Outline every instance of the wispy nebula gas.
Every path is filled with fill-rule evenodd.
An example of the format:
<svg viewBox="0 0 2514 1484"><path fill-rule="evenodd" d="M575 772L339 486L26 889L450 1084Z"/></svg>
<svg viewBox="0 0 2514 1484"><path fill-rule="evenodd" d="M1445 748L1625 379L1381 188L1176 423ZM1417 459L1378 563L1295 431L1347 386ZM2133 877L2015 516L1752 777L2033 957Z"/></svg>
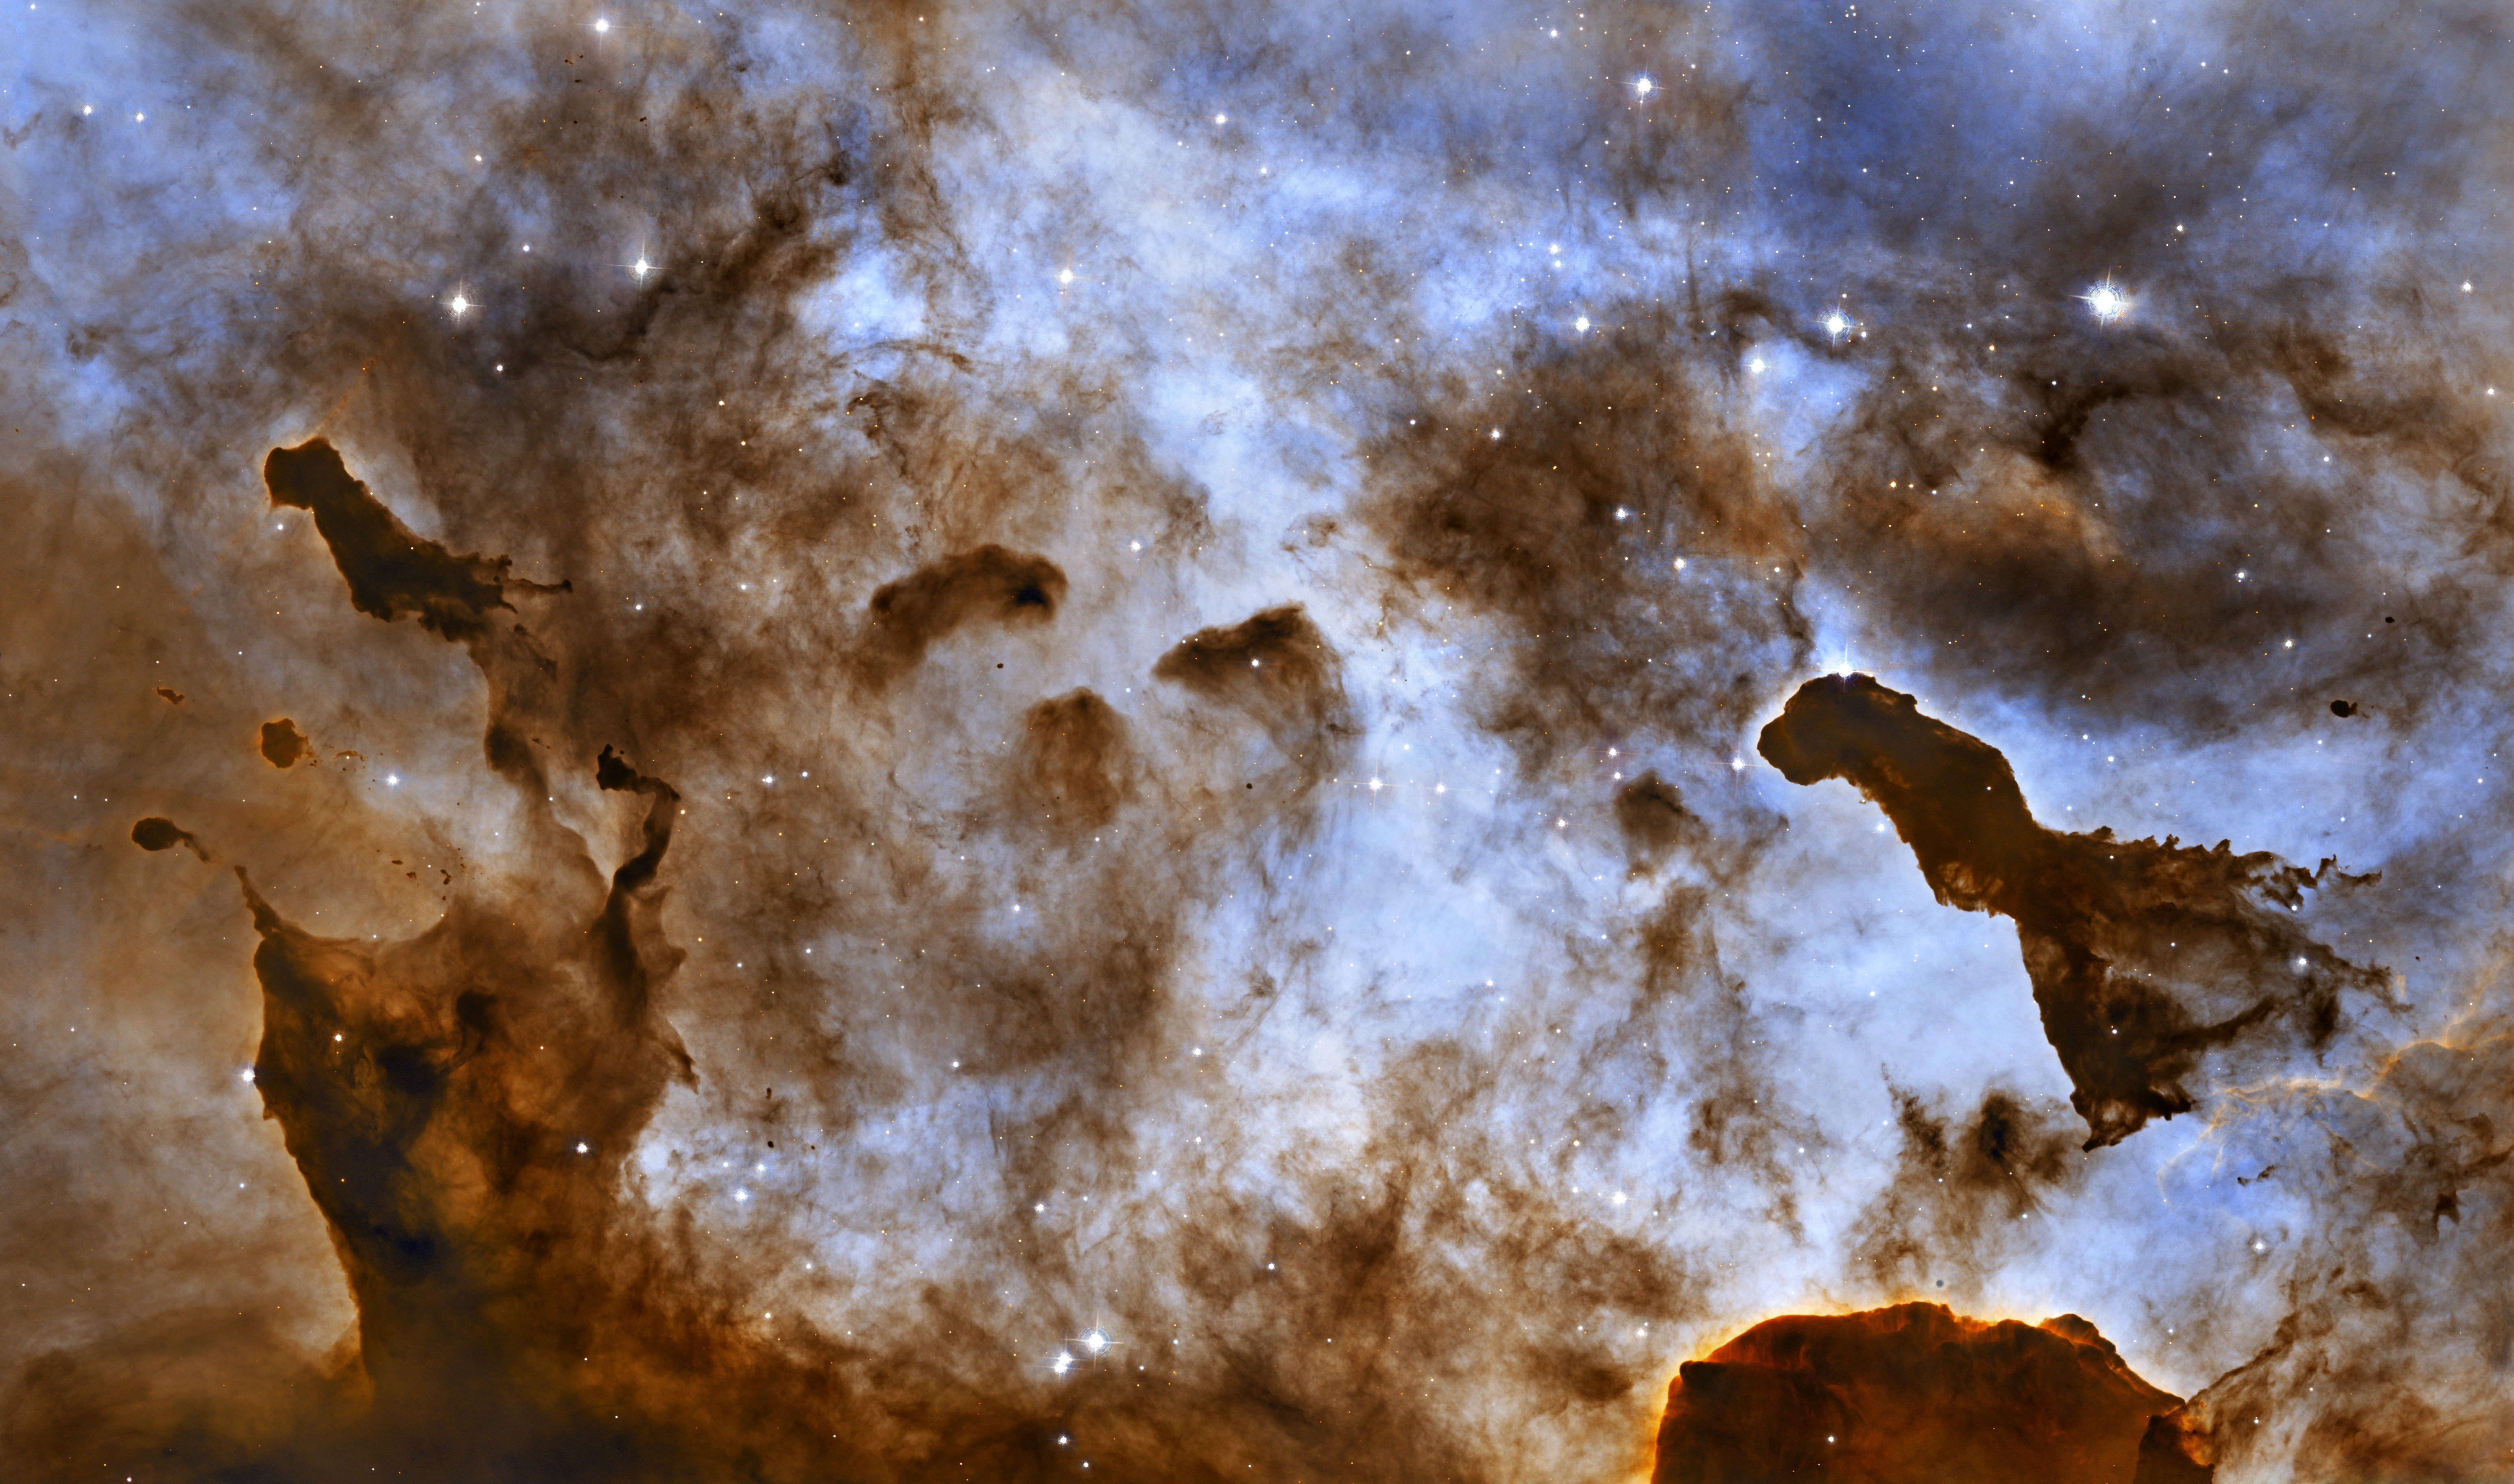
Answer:
<svg viewBox="0 0 2514 1484"><path fill-rule="evenodd" d="M2510 524L2504 18L2492 10L1418 9L890 7L52 5L8 13L0 72L0 744L6 804L0 1118L0 1480L2475 1480L2514 1475L2514 1042L2503 972Z"/></svg>

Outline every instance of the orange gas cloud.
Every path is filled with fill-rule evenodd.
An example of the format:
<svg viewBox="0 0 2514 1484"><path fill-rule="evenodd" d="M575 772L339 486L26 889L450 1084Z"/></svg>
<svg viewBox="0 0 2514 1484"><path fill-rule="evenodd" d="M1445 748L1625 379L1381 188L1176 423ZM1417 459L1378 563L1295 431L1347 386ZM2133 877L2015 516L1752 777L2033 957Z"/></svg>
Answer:
<svg viewBox="0 0 2514 1484"><path fill-rule="evenodd" d="M2090 1323L2070 1313L2031 1326L2015 1320L1985 1322L1956 1315L1943 1305L1917 1303L1839 1316L1786 1315L1764 1321L1679 1372L1661 1426L1653 1484L1738 1484L1804 1475L1868 1484L1970 1484L2030 1479L2047 1484L2130 1484L2151 1419L2169 1414L2178 1399L2137 1377Z"/></svg>

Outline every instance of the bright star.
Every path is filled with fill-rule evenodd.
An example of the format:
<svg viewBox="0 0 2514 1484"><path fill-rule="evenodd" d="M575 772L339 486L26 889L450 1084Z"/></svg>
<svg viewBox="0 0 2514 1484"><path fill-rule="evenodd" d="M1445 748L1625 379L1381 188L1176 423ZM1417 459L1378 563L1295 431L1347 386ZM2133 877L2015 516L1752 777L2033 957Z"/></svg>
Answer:
<svg viewBox="0 0 2514 1484"><path fill-rule="evenodd" d="M1837 339L1850 327L1850 323L1837 307L1824 322L1824 326L1833 337Z"/></svg>
<svg viewBox="0 0 2514 1484"><path fill-rule="evenodd" d="M608 19L598 19L594 23L594 29L599 33L607 33L609 26Z"/></svg>
<svg viewBox="0 0 2514 1484"><path fill-rule="evenodd" d="M471 302L459 291L450 301L449 306L453 313L458 317L471 307Z"/></svg>
<svg viewBox="0 0 2514 1484"><path fill-rule="evenodd" d="M653 266L641 256L632 266L632 272L641 279L647 272L651 271Z"/></svg>
<svg viewBox="0 0 2514 1484"><path fill-rule="evenodd" d="M2107 278L2083 297L2100 323L2109 323L2122 317L2127 313L2130 305L2129 298Z"/></svg>
<svg viewBox="0 0 2514 1484"><path fill-rule="evenodd" d="M1653 81L1645 75L1637 79L1634 85L1637 96L1645 97L1653 91L1654 85Z"/></svg>

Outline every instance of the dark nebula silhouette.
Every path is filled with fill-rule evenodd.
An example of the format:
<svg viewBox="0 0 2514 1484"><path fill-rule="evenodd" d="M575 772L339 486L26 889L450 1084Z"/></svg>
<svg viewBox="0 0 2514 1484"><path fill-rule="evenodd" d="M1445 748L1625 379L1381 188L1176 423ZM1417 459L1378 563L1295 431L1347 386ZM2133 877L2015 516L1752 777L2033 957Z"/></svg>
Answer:
<svg viewBox="0 0 2514 1484"><path fill-rule="evenodd" d="M161 817L149 817L138 821L131 829L131 840L145 851L161 852L181 844L193 852L198 859L207 860L208 856L195 837L169 819Z"/></svg>
<svg viewBox="0 0 2514 1484"><path fill-rule="evenodd" d="M2381 996L2388 972L2347 961L2303 932L2291 918L2305 892L2333 880L2332 860L2311 872L2266 854L2180 846L2175 839L2120 841L2109 830L2055 832L2036 822L2007 763L1994 747L1921 713L1913 698L1853 674L1808 680L1759 737L1758 751L1795 784L1845 779L1886 813L1941 903L2013 919L2047 1035L2073 1084L2072 1103L2088 1126L2088 1148L2119 1143L2152 1118L2170 1117L2194 1106L2185 1085L2204 1054L2254 1037L2291 1036L2314 1051L2327 1047L2339 1025L2343 991Z"/></svg>
<svg viewBox="0 0 2514 1484"><path fill-rule="evenodd" d="M302 761L312 761L314 750L312 742L299 731L291 719L283 717L273 721L264 723L260 730L259 751L272 767L285 770Z"/></svg>
<svg viewBox="0 0 2514 1484"><path fill-rule="evenodd" d="M868 677L879 685L915 666L935 642L974 622L1007 625L1052 622L1069 586L1064 573L1046 558L989 544L942 558L875 590L870 602L866 662Z"/></svg>
<svg viewBox="0 0 2514 1484"><path fill-rule="evenodd" d="M2176 1408L2180 1400L2138 1378L2091 1324L2071 1313L2031 1325L2011 1319L1991 1323L1958 1316L1944 1305L1915 1303L1842 1316L1787 1315L1764 1320L1678 1371L1658 1435L1653 1484L1751 1484L1799 1477L1879 1484L2130 1484L2141 1472L2141 1446L2152 1420Z"/></svg>
<svg viewBox="0 0 2514 1484"><path fill-rule="evenodd" d="M1019 746L1026 802L1038 811L1039 822L1064 834L1105 826L1135 792L1139 765L1123 716L1102 697L1085 688L1066 695L1035 703L1024 713Z"/></svg>
<svg viewBox="0 0 2514 1484"><path fill-rule="evenodd" d="M417 537L351 476L330 442L317 438L296 447L273 449L264 461L264 476L272 506L309 510L349 589L350 601L358 611L385 621L414 616L426 628L456 640L474 638L485 629L491 610L508 607L504 596L507 562L453 554L440 544Z"/></svg>
<svg viewBox="0 0 2514 1484"><path fill-rule="evenodd" d="M2503 935L2514 812L2514 314L2497 8L1759 5L1671 8L649 4L20 6L0 45L0 1484L717 1484L1742 1479L2493 1481L2514 1461L2514 984Z"/></svg>

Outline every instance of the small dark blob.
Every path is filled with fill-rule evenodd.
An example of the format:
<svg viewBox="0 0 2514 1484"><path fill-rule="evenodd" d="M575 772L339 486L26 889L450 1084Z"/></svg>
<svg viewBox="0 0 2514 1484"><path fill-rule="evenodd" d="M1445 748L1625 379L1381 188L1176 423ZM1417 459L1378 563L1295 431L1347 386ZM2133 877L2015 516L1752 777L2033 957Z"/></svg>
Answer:
<svg viewBox="0 0 2514 1484"><path fill-rule="evenodd" d="M299 761L313 761L314 748L310 740L301 733L291 719L283 717L261 725L259 745L261 753L270 765L283 770L295 766Z"/></svg>
<svg viewBox="0 0 2514 1484"><path fill-rule="evenodd" d="M154 688L154 694L171 704L180 705L184 702L185 696L181 692L168 687L160 686Z"/></svg>
<svg viewBox="0 0 2514 1484"><path fill-rule="evenodd" d="M1024 715L1019 745L1022 789L1028 794L1029 812L1059 833L1101 828L1133 794L1136 760L1125 720L1105 699L1085 688L1064 696L1036 703Z"/></svg>
<svg viewBox="0 0 2514 1484"><path fill-rule="evenodd" d="M1676 785L1660 779L1653 769L1623 784L1614 797L1614 814L1635 869L1661 862L1672 852L1702 837L1703 823L1684 804Z"/></svg>
<svg viewBox="0 0 2514 1484"><path fill-rule="evenodd" d="M450 640L466 640L485 635L489 610L508 607L504 596L507 559L456 554L411 532L348 471L336 449L318 437L297 447L273 450L265 461L264 475L272 504L310 510L359 611L387 622L410 617Z"/></svg>
<svg viewBox="0 0 2514 1484"><path fill-rule="evenodd" d="M2312 1051L2327 1047L2338 1028L2343 988L2389 1000L2385 971L2346 961L2305 933L2295 913L2305 889L2337 884L2331 860L2312 872L2268 854L2181 846L2176 839L2118 841L2107 827L2084 833L2052 831L2034 820L2007 762L1995 747L1918 711L1914 698L1855 675L1820 677L1804 685L1759 738L1758 751L1795 784L1843 778L1879 806L1895 826L1941 904L2011 917L2046 1032L2073 1085L2072 1103L2089 1127L2087 1148L2118 1143L2152 1119L2187 1111L2194 1103L2184 1085L2205 1054L2287 1026Z"/></svg>
<svg viewBox="0 0 2514 1484"><path fill-rule="evenodd" d="M2386 616L2384 622L2388 624L2393 623L2396 620L2391 616Z"/></svg>
<svg viewBox="0 0 2514 1484"><path fill-rule="evenodd" d="M867 680L881 685L920 662L931 645L969 622L990 622L1005 625L1051 621L1069 586L1062 570L1047 558L990 543L940 559L875 590L868 606L869 626L861 662Z"/></svg>
<svg viewBox="0 0 2514 1484"><path fill-rule="evenodd" d="M2133 1484L2210 1484L2214 1477L2211 1445L2205 1433L2197 1430L2183 1409L2151 1418L2140 1442Z"/></svg>
<svg viewBox="0 0 2514 1484"><path fill-rule="evenodd" d="M2013 1319L1990 1323L1954 1315L1945 1305L1916 1303L1839 1316L1787 1315L1766 1320L1679 1371L1660 1428L1653 1484L1728 1484L1801 1477L1881 1484L2117 1484L2133 1476L2151 1420L2176 1409L2179 1399L2137 1377L2090 1323L2067 1314L2032 1326Z"/></svg>
<svg viewBox="0 0 2514 1484"><path fill-rule="evenodd" d="M2355 702L2345 700L2333 700L2330 704L2330 709L2334 716L2343 717L2352 717L2361 714L2360 708Z"/></svg>
<svg viewBox="0 0 2514 1484"><path fill-rule="evenodd" d="M599 788L609 791L635 791L642 778L631 765L610 745L606 744L596 759L596 782Z"/></svg>
<svg viewBox="0 0 2514 1484"><path fill-rule="evenodd" d="M135 844L148 852L160 852L181 844L191 850L199 859L208 860L207 855L193 836L165 817L148 817L138 821L132 828L131 837Z"/></svg>

